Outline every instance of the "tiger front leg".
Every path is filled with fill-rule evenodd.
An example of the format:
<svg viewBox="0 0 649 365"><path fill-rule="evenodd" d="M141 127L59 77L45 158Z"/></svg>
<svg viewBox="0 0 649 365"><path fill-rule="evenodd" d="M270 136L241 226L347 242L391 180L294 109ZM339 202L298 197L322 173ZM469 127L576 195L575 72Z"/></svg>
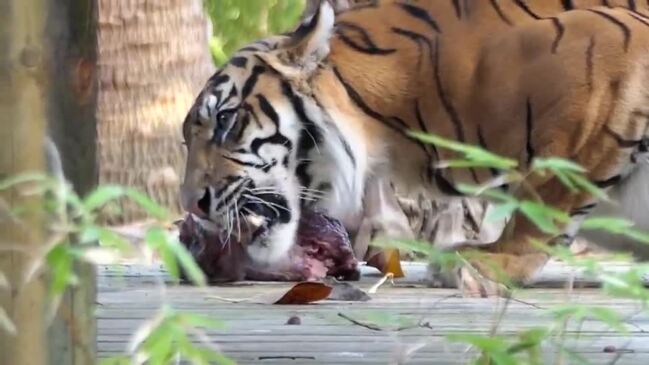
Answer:
<svg viewBox="0 0 649 365"><path fill-rule="evenodd" d="M533 240L544 243L549 241L553 236L539 234L531 235L523 229L514 227L515 233L509 237L503 237L495 243L484 247L476 247L466 246L456 249L456 257L451 265L445 267L435 263L428 266L429 285L434 287L459 288L464 296L477 296L484 297L496 295L508 297L511 285L526 285L549 259L548 254L538 249L532 244Z"/></svg>
<svg viewBox="0 0 649 365"><path fill-rule="evenodd" d="M566 191L561 184L553 180L537 189L538 195L544 198L545 204L566 212L570 212L571 221L561 227L564 234L556 235L545 233L520 212L516 212L505 228L499 239L492 244L478 248L474 246L465 246L455 249L458 257L452 266L443 268L436 264L430 265L428 274L431 286L457 288L468 296L480 296L484 297L494 295L507 296L512 285L527 285L549 260L549 255L538 244L550 245L572 241L583 218L594 205L588 196L576 196Z"/></svg>

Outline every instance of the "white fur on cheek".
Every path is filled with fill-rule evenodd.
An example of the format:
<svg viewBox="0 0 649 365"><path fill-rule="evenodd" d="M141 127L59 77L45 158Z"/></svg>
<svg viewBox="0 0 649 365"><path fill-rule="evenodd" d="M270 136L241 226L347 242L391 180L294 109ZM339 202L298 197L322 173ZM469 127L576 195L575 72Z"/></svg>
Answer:
<svg viewBox="0 0 649 365"><path fill-rule="evenodd" d="M249 245L247 249L248 254L252 260L259 264L273 264L285 259L296 240L298 224L300 217L299 195L300 187L296 177L292 172L295 167L295 149L288 150L287 146L275 145L268 143L260 148L259 153L269 162L272 158L278 163L267 172L251 169L248 174L254 181L258 188L271 187L286 199L291 218L288 223L277 223L271 227L266 237L263 238L263 242ZM285 101L277 100L272 104L280 118L279 132L287 138L296 146L298 142L299 130L297 119L292 107ZM290 156L288 169L282 165L282 161L288 152ZM269 135L275 134L274 129Z"/></svg>
<svg viewBox="0 0 649 365"><path fill-rule="evenodd" d="M209 115L213 112L215 108L217 103L217 99L214 95L210 94L203 99L203 102L201 108L199 109L199 113L202 119L207 120L209 120Z"/></svg>
<svg viewBox="0 0 649 365"><path fill-rule="evenodd" d="M369 164L366 144L362 136L358 135L357 131L347 123L339 123L335 125L324 125L323 145L311 153L313 162L309 170L313 177L314 182L328 182L332 185L330 194L317 205L330 215L345 222L353 220L361 210L365 188L365 181L369 168ZM345 121L345 116L334 108L327 111L333 121ZM341 138L345 139L355 160L351 160ZM333 130L338 127L339 131Z"/></svg>

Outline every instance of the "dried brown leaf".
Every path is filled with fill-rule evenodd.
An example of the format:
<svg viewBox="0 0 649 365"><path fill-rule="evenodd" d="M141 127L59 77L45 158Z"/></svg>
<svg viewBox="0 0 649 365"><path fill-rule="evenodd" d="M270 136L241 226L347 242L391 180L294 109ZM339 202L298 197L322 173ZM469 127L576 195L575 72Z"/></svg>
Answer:
<svg viewBox="0 0 649 365"><path fill-rule="evenodd" d="M306 304L321 300L326 299L332 291L332 287L320 282L300 282L295 285L280 298L272 304Z"/></svg>
<svg viewBox="0 0 649 365"><path fill-rule="evenodd" d="M399 251L396 249L386 249L373 256L367 261L367 265L375 268L379 270L382 274L386 275L392 273L395 278L400 278L405 276L402 269L401 264Z"/></svg>

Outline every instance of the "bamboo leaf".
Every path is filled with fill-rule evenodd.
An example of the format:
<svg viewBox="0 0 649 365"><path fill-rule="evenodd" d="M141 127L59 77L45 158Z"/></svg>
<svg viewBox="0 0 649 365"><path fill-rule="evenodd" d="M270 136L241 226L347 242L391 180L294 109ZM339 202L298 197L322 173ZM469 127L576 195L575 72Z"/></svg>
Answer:
<svg viewBox="0 0 649 365"><path fill-rule="evenodd" d="M96 210L102 207L111 201L118 199L122 197L126 194L126 189L120 186L108 185L104 185L98 187L89 194L82 200L83 206L87 211L91 212Z"/></svg>

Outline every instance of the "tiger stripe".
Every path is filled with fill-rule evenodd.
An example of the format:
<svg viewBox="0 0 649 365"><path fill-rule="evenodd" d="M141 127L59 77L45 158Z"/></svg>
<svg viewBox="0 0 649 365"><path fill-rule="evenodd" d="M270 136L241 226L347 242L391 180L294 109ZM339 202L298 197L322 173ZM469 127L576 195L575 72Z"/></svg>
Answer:
<svg viewBox="0 0 649 365"><path fill-rule="evenodd" d="M371 108L363 99L360 95L342 76L338 70L334 67L333 72L344 87L351 99L361 110L371 117L381 122L388 127L402 134L406 132L407 124L403 120L397 117L386 117Z"/></svg>
<svg viewBox="0 0 649 365"><path fill-rule="evenodd" d="M554 40L552 44L552 53L556 53L558 49L560 42L563 37L565 30L565 28L557 17L552 17L548 18L545 18L551 20L556 32L556 35Z"/></svg>
<svg viewBox="0 0 649 365"><path fill-rule="evenodd" d="M600 17L606 20L617 27L622 32L624 39L624 48L625 52L627 51L630 43L631 37L631 31L627 25L613 16L603 11L596 9L585 9L588 11L599 16Z"/></svg>
<svg viewBox="0 0 649 365"><path fill-rule="evenodd" d="M257 65L252 68L251 74L244 84L242 88L241 95L241 100L246 100L252 91L256 84L260 75L266 71L266 67Z"/></svg>
<svg viewBox="0 0 649 365"><path fill-rule="evenodd" d="M363 28L348 22L338 22L336 33L345 44L357 51L371 55L388 55L396 52L396 48L379 48ZM357 35L362 40L363 44L357 43L348 32Z"/></svg>
<svg viewBox="0 0 649 365"><path fill-rule="evenodd" d="M589 92L592 92L593 88L594 72L594 64L593 60L594 56L594 52L596 44L596 40L594 35L591 35L588 46L586 50L586 78Z"/></svg>
<svg viewBox="0 0 649 365"><path fill-rule="evenodd" d="M491 150L488 145L483 133L482 128L479 124L477 130L477 132L478 140L479 144L483 149L488 150L486 151ZM493 167L489 167L489 170L494 178L500 175L500 173L497 169ZM502 186L506 189L506 185Z"/></svg>
<svg viewBox="0 0 649 365"><path fill-rule="evenodd" d="M531 9L529 7L525 2L524 0L514 0L515 5L521 9L523 11L529 16L537 20L541 19L541 17L539 16Z"/></svg>
<svg viewBox="0 0 649 365"><path fill-rule="evenodd" d="M437 33L441 33L442 32L439 26L437 21L424 9L411 4L401 3L399 5L401 9L402 9L415 18L424 22Z"/></svg>
<svg viewBox="0 0 649 365"><path fill-rule="evenodd" d="M418 58L417 67L418 69L422 67L423 52L422 47L422 43L425 43L428 47L429 51L432 47L431 40L426 37L425 36L415 32L397 27L392 27L392 31L397 34L408 38L413 41L417 44L419 57Z"/></svg>
<svg viewBox="0 0 649 365"><path fill-rule="evenodd" d="M505 14L499 4L498 0L490 0L491 7L492 7L502 21L508 25L512 27L513 23L509 17Z"/></svg>
<svg viewBox="0 0 649 365"><path fill-rule="evenodd" d="M440 56L441 55L440 48L440 42L438 38L434 43L434 52L433 50L434 58L433 62L434 72L434 79L438 96L442 104L444 110L448 116L453 126L457 140L464 143L466 142L464 129L464 125L460 118L458 113L445 91L443 86L441 77Z"/></svg>
<svg viewBox="0 0 649 365"><path fill-rule="evenodd" d="M561 1L563 9L567 11L572 10L575 8L572 0L563 0Z"/></svg>
<svg viewBox="0 0 649 365"><path fill-rule="evenodd" d="M526 107L525 118L526 135L525 144L525 148L527 156L526 163L528 167L531 166L533 160L535 156L535 151L532 139L533 139L534 121L533 115L532 104L529 96L526 100L525 109Z"/></svg>
<svg viewBox="0 0 649 365"><path fill-rule="evenodd" d="M451 0L452 2L453 7L455 11L455 14L458 19L461 19L462 17L462 11L461 7L460 0Z"/></svg>
<svg viewBox="0 0 649 365"><path fill-rule="evenodd" d="M649 109L649 93L643 85L649 80L644 51L649 47L649 3L635 1L505 0L476 1L458 0L396 0L357 5L336 15L324 1L316 14L295 31L243 46L208 82L185 121L183 131L189 150L183 205L194 208L198 198L211 219L222 222L230 204L240 202L246 210L263 217L270 231L253 234L262 241L250 246L263 250L285 253L294 236L301 205L311 204L344 221L363 207L365 183L386 179L398 191L416 192L422 196L459 195L458 184L498 182L503 172L496 168L469 166L456 170L444 166L457 152L421 142L407 133L410 129L436 134L460 143L474 143L487 150L517 161L523 173L539 157L557 156L574 160L585 167L588 178L596 185L613 191L639 170L649 154ZM567 242L574 238L582 218L596 209L596 200L586 194L574 196L555 178L531 180L531 189L516 189L523 199L532 194L574 217L560 235ZM510 260L523 270L514 279L524 281L527 275L539 267L518 254L536 251L528 245L528 237L551 243L554 237L523 224L509 227L508 234L499 238L490 255ZM228 190L215 194L232 175L249 179L243 195L230 180ZM435 216L423 217L426 225L435 225ZM226 210L220 216L213 211L215 207ZM315 199L307 204L302 195ZM528 220L517 213L516 220Z"/></svg>

